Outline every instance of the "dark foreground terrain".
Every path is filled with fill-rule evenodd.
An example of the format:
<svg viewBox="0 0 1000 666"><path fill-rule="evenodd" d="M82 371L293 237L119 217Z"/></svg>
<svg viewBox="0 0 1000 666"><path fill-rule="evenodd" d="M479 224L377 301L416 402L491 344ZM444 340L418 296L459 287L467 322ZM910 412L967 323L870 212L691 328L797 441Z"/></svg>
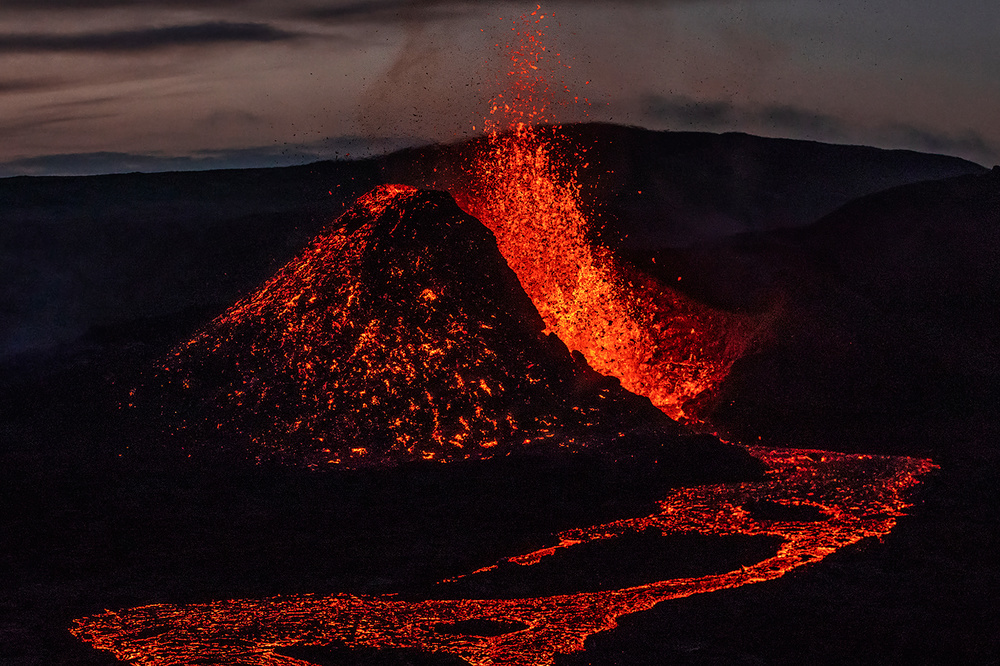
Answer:
<svg viewBox="0 0 1000 666"><path fill-rule="evenodd" d="M139 412L119 409L138 373L268 276L358 194L402 167L392 161L244 173L1 180L5 245L4 351L0 382L0 664L119 664L68 634L71 620L111 609L299 593L423 593L436 582L548 544L558 530L643 514L666 488L678 485L752 478L761 470L736 451L726 456L697 436L672 468L643 476L628 466L552 456L439 466L407 465L390 470L322 472L250 461L244 455L197 448ZM996 663L1000 658L999 530L1000 430L996 335L1000 180L976 165L920 156L820 149L811 160L808 146L736 137L686 136L656 144L658 158L644 157L631 131L587 128L619 164L617 181L604 181L611 211L601 239L643 271L683 272L687 293L716 307L755 312L783 304L769 343L736 364L709 417L733 439L765 444L930 457L941 467L913 491L914 506L886 538L864 541L773 581L660 603L587 640L587 651L562 657L560 664ZM697 575L766 556L773 543L664 541L642 533L631 536L628 556L602 545L578 557L548 562L550 575L516 580L505 570L449 588L455 598L479 589L499 596L640 583L652 575ZM330 647L286 654L320 664L455 664L453 657ZM724 222L682 243L685 225L663 232L661 244L625 242L631 234L655 235L658 205ZM821 171L796 188L801 172L794 164L810 164ZM762 223L775 210L785 214L779 230ZM588 574L627 561L604 581ZM852 158L864 169L821 168ZM678 176L693 153L701 169ZM483 625L441 631L504 631ZM638 190L657 193L657 204L638 198ZM612 141L630 141L620 153L608 148ZM734 180L738 166L758 176ZM624 166L655 163L647 172Z"/></svg>
<svg viewBox="0 0 1000 666"><path fill-rule="evenodd" d="M560 456L550 451L483 461L406 464L390 469L312 471L303 467L256 463L242 454L197 447L118 404L128 393L107 380L117 363L102 356L68 370L33 367L43 378L32 382L10 376L1 397L6 408L2 438L2 601L3 664L94 664L114 661L73 638L67 631L73 619L105 610L168 602L186 603L298 593L433 594L435 582L494 563L504 557L552 545L555 532L648 513L671 486L760 478L761 467L742 451L699 436L679 437L675 452L663 448L672 465L653 470L601 456ZM612 568L604 586L632 585L682 574L704 575L752 563L773 553L775 544L705 539L680 540L681 550L666 558L661 551L672 551L670 540L638 540L628 554L644 563L644 568L622 567L620 553L595 551L582 564L570 562L556 577L493 582L489 591L502 596L514 590L531 596L595 585L588 572ZM153 360L146 356L124 363L141 365ZM444 594L463 596L462 588L449 588Z"/></svg>
<svg viewBox="0 0 1000 666"><path fill-rule="evenodd" d="M433 594L445 598L485 592L492 596L556 593L574 588L639 584L651 578L713 573L769 556L770 544L632 537L625 552L583 553L523 577L504 570L482 580L438 590L432 583L497 561L501 557L549 545L555 531L649 512L652 501L672 483L697 483L691 474L636 481L608 469L531 460L464 468L402 469L388 472L318 473L296 468L254 465L244 460L171 450L159 434L120 415L102 391L100 374L87 371L6 393L2 456L3 542L2 662L6 664L106 664L118 662L69 635L71 620L115 608L313 592ZM618 629L589 639L587 652L564 657L565 664L762 663L988 663L999 655L1000 617L993 603L1000 581L993 559L997 548L998 424L983 417L905 424L921 454L931 454L942 467L914 492L915 507L883 541L865 541L775 581L661 603L652 611L624 617ZM400 664L449 663L446 659L403 653L352 652L335 646L309 658L316 664ZM731 460L700 466L705 481L732 472ZM879 445L854 434L858 450ZM752 477L756 470L748 465L739 474Z"/></svg>
<svg viewBox="0 0 1000 666"><path fill-rule="evenodd" d="M2 448L2 664L111 664L116 660L73 638L67 630L73 619L109 609L298 593L378 593L528 595L605 585L641 584L651 577L713 573L769 556L767 543L673 542L636 534L626 552L588 553L511 580L509 571L438 591L433 582L492 563L505 556L547 546L558 530L648 513L652 501L672 483L698 483L697 474L640 481L611 469L529 460L472 468L399 469L391 472L319 473L296 468L254 465L245 460L172 450L161 434L122 416L103 389L101 373L86 369L6 392ZM916 504L883 541L868 540L774 581L661 603L654 610L622 618L619 629L590 638L586 652L565 657L565 664L766 663L988 663L1000 656L1000 614L993 603L1000 586L994 555L997 551L998 424L987 417L915 420L902 425L921 455L930 455L942 466L912 495ZM319 664L445 664L449 657L332 648L299 656ZM732 472L732 460L699 467L705 481ZM858 451L880 446L845 428ZM739 473L750 477L757 471L750 465Z"/></svg>

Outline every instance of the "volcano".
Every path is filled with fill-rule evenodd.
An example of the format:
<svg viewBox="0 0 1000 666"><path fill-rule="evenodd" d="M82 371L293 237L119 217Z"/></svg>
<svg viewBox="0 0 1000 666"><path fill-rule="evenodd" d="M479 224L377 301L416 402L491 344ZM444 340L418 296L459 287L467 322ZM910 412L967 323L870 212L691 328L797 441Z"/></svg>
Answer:
<svg viewBox="0 0 1000 666"><path fill-rule="evenodd" d="M918 155L910 166L884 151L869 151L874 171L910 184L942 165L966 175L879 192L830 214L816 193L835 193L835 208L860 195L865 150L752 140L774 164L791 165L754 189L722 168L684 171L715 145L726 164L744 165L743 140L585 126L612 147L633 136L613 177L579 169L580 243L608 297L636 325L664 324L662 338L704 360L744 337L739 326L761 320L770 331L737 355L717 398L700 410L707 426L757 447L730 447L709 436L695 437L565 347L504 251L504 211L456 187L446 193L396 186L373 187L396 178L385 165L412 168L410 185L443 187L448 146L372 161L256 171L4 181L5 251L19 260L4 267L45 275L70 262L62 247L80 252L60 323L105 326L46 354L0 365L5 610L0 615L10 659L25 664L110 664L106 650L137 663L390 663L394 657L483 664L774 663L805 661L996 661L995 536L997 453L995 330L996 176L979 167ZM693 217L731 212L743 233L692 245L674 215L686 201ZM841 172L804 175L778 150L784 145L819 166L838 156ZM52 306L35 287L17 295L34 316ZM683 475L649 483L652 463ZM768 468L733 473L752 453ZM773 544L779 548L740 556L741 544ZM522 265L564 266L532 256L529 242ZM672 571L671 558L711 570ZM690 359L667 354L663 361L686 369ZM778 216L787 201L801 214Z"/></svg>
<svg viewBox="0 0 1000 666"><path fill-rule="evenodd" d="M354 468L430 459L443 462L507 455L514 451L609 446L638 429L670 439L681 430L646 399L626 392L617 380L599 375L544 327L543 321L498 250L495 237L444 193L403 186L380 186L363 197L273 277L174 351L159 373L160 384L173 399L171 410L184 416L181 427L244 443L255 456L318 466L336 464Z"/></svg>

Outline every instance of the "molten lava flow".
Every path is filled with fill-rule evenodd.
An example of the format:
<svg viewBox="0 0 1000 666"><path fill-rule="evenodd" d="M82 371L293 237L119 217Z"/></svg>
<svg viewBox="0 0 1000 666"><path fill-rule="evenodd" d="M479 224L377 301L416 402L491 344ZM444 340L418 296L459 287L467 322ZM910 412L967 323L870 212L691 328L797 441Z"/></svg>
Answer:
<svg viewBox="0 0 1000 666"><path fill-rule="evenodd" d="M309 663L280 655L282 647L297 645L327 645L340 640L350 647L407 648L455 654L474 666L549 666L558 654L582 650L587 636L615 627L619 617L651 608L662 601L776 578L799 566L815 563L840 548L865 538L887 534L907 506L903 493L935 466L928 461L910 458L851 455L818 451L751 449L770 469L764 482L710 485L674 490L662 501L656 514L559 534L559 546L508 559L509 563L529 567L560 549L599 539L613 539L632 529L657 530L665 534L692 532L708 535L765 535L784 539L776 555L753 565L715 575L667 580L623 589L536 598L399 601L390 596L298 595L258 600L237 600L191 605L155 605L103 614L77 620L71 633L99 648L143 666L201 663L268 665ZM438 631L438 626L472 620L504 622L511 630L496 637ZM769 516L754 515L761 504L785 508ZM819 519L797 519L802 507L812 508Z"/></svg>
<svg viewBox="0 0 1000 666"><path fill-rule="evenodd" d="M545 52L541 10L514 23L515 40L506 45L512 64L505 90L492 102L488 148L475 160L470 182L454 194L460 205L494 231L501 251L548 326L570 349L580 351L597 372L618 378L627 390L647 397L668 415L678 419L695 416L685 412L685 403L720 384L733 361L744 353L758 333L748 317L717 311L694 302L672 289L617 261L610 251L588 240L589 224L581 209L578 169L587 167L583 153L557 156L554 128L539 128L536 123L547 121L553 95L549 77L551 54Z"/></svg>

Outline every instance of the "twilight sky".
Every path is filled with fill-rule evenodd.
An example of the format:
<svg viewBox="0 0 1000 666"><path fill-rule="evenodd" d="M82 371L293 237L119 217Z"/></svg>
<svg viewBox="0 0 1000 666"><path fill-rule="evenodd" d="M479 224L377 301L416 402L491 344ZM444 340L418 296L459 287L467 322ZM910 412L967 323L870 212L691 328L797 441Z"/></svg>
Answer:
<svg viewBox="0 0 1000 666"><path fill-rule="evenodd" d="M275 165L383 151L406 144L459 139L481 130L488 99L498 91L505 60L495 45L510 33L510 18L534 10L536 4L429 0L0 0L0 174L73 173ZM564 65L553 74L590 103L557 106L557 120L605 120L657 129L731 131L911 149L962 156L988 166L1000 161L1000 49L996 45L1000 6L995 0L692 0L616 2L542 2L549 43Z"/></svg>

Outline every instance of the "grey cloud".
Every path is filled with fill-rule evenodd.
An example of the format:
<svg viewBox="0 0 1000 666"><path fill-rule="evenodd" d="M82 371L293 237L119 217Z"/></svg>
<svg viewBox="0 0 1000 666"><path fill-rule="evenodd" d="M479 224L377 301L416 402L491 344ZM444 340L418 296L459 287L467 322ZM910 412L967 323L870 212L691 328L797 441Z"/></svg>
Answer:
<svg viewBox="0 0 1000 666"><path fill-rule="evenodd" d="M51 52L127 52L148 51L180 46L192 46L231 43L264 43L296 39L303 35L285 31L263 23L208 22L196 24L149 28L137 30L66 34L44 33L12 33L0 34L0 53Z"/></svg>
<svg viewBox="0 0 1000 666"><path fill-rule="evenodd" d="M198 151L189 155L171 156L163 154L111 152L70 153L23 158L0 163L0 177L66 175L95 175L112 173L182 171L236 168L272 167L298 165L327 159L360 158L387 153L404 148L427 144L427 140L411 137L379 137L342 136L328 138L313 142L279 144L227 150Z"/></svg>
<svg viewBox="0 0 1000 666"><path fill-rule="evenodd" d="M166 158L105 151L105 152L60 154L19 159L0 164L0 177L9 177L23 175L93 175L105 173L122 173L136 171L163 171L182 168L191 164L191 158Z"/></svg>
<svg viewBox="0 0 1000 666"><path fill-rule="evenodd" d="M67 109L88 107L105 104L112 104L122 100L121 96L102 96L100 97L91 97L76 99L71 99L51 102L34 107L36 111L50 111L58 109Z"/></svg>
<svg viewBox="0 0 1000 666"><path fill-rule="evenodd" d="M774 128L815 135L838 136L843 133L843 125L841 121L831 115L819 113L789 105L767 106L755 114L762 123Z"/></svg>
<svg viewBox="0 0 1000 666"><path fill-rule="evenodd" d="M215 128L234 125L251 125L260 124L266 120L263 116L245 110L223 109L219 109L208 114L205 120L205 124L209 127Z"/></svg>
<svg viewBox="0 0 1000 666"><path fill-rule="evenodd" d="M672 96L668 97L651 95L646 98L643 104L646 117L669 122L686 127L716 127L730 124L736 120L737 110L733 104L725 101L699 101L683 96Z"/></svg>
<svg viewBox="0 0 1000 666"><path fill-rule="evenodd" d="M408 22L416 19L429 20L458 16L466 13L475 5L467 2L446 2L435 0L370 0L359 2L352 2L307 8L300 12L300 17L334 23L391 23Z"/></svg>
<svg viewBox="0 0 1000 666"><path fill-rule="evenodd" d="M680 128L717 129L733 126L740 123L751 123L775 129L806 135L831 137L843 135L843 123L833 116L792 105L770 105L758 108L739 106L724 100L702 101L679 95L665 96L649 95L643 102L643 110L647 118L669 123Z"/></svg>
<svg viewBox="0 0 1000 666"><path fill-rule="evenodd" d="M912 146L916 149L933 153L958 154L982 161L995 163L1000 161L1000 147L991 143L978 133L971 130L955 135L905 124L895 124L882 129L880 139L887 142L903 143Z"/></svg>
<svg viewBox="0 0 1000 666"><path fill-rule="evenodd" d="M194 7L215 7L236 6L248 4L247 0L4 0L2 9L57 10L90 9L98 9L118 7L140 7L156 9L164 9Z"/></svg>
<svg viewBox="0 0 1000 666"><path fill-rule="evenodd" d="M103 120L117 117L121 115L110 108L120 97L105 96L53 102L33 106L32 112L15 121L0 124L0 139L13 138L23 134L44 130L50 126L65 123L78 123L82 121ZM94 110L99 106L103 106L103 110Z"/></svg>
<svg viewBox="0 0 1000 666"><path fill-rule="evenodd" d="M679 95L664 96L648 95L642 102L643 113L648 120L679 130L691 129L713 131L737 130L755 132L765 128L791 137L838 142L846 140L894 148L905 148L918 151L961 156L966 159L988 164L1000 162L1000 146L995 145L978 133L971 130L958 134L953 134L905 124L895 124L874 129L846 121L835 116L792 105L769 105L761 107L739 106L727 101L716 100L702 101Z"/></svg>
<svg viewBox="0 0 1000 666"><path fill-rule="evenodd" d="M0 78L0 94L26 92L53 88L56 84L50 80L12 79L4 80Z"/></svg>
<svg viewBox="0 0 1000 666"><path fill-rule="evenodd" d="M388 23L438 19L464 15L477 10L482 10L487 3L475 0L349 0L345 2L329 2L318 5L305 6L297 12L299 17L338 23ZM688 4L696 2L717 2L721 0L551 0L544 3L544 9L551 7L593 5L640 5L649 6L679 4Z"/></svg>
<svg viewBox="0 0 1000 666"><path fill-rule="evenodd" d="M0 138L13 137L36 130L40 130L49 126L64 123L76 123L82 121L108 119L118 117L118 113L92 113L88 114L67 114L29 119L3 125L0 125Z"/></svg>

